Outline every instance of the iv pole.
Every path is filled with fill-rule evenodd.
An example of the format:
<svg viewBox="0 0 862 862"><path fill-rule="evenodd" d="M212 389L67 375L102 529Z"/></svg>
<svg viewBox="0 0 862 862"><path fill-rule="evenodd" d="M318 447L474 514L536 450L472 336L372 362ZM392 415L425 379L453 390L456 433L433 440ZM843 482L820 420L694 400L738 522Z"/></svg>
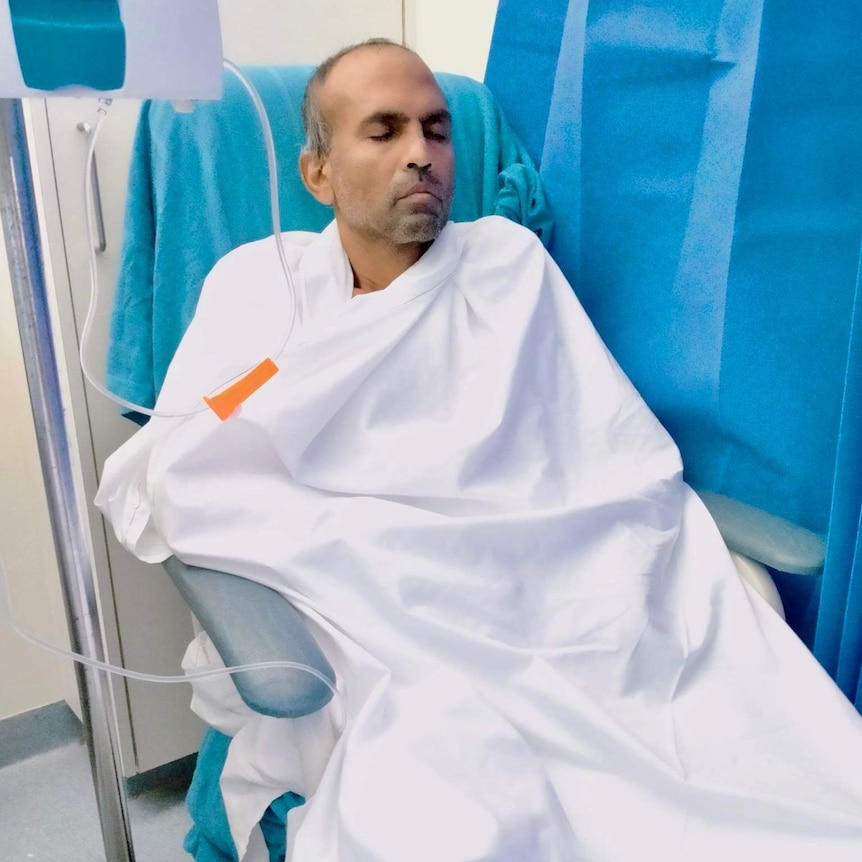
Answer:
<svg viewBox="0 0 862 862"><path fill-rule="evenodd" d="M96 597L95 583L82 514L75 488L54 344L52 338L32 176L21 99L0 99L0 219L3 225L17 317L45 487L59 567L72 649L94 659L105 661ZM107 862L134 862L134 852L118 746L108 692L108 683L104 672L76 664L76 675Z"/></svg>

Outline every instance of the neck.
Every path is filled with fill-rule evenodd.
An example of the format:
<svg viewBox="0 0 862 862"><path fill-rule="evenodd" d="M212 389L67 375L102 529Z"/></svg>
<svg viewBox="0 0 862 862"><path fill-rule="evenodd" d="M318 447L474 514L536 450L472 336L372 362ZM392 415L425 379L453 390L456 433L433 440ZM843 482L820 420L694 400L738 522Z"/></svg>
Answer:
<svg viewBox="0 0 862 862"><path fill-rule="evenodd" d="M422 242L399 244L394 244L357 236L339 225L339 235L354 274L354 286L353 295L368 293L383 290L418 261L432 243Z"/></svg>

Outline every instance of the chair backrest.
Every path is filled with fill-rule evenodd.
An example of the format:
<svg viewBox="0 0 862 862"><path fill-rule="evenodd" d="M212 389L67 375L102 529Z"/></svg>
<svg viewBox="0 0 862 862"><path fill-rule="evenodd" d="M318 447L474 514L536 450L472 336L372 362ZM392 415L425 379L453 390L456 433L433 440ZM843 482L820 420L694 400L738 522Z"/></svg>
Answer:
<svg viewBox="0 0 862 862"><path fill-rule="evenodd" d="M224 98L217 102L199 104L192 113L177 113L170 102L154 101L143 105L133 150L122 254L113 310L107 377L110 389L130 402L152 407L174 352L194 312L203 279L219 258L238 245L272 233L268 175L260 123L247 93L233 75L226 73ZM501 214L532 228L546 242L550 237L550 218L536 170L528 154L509 127L487 87L464 76L442 74L437 76L452 111L456 171L452 221L469 221L485 215ZM315 201L303 187L296 166L304 141L300 106L311 68L304 66L246 68L267 109L279 162L279 194L282 230L321 230L332 218L331 210Z"/></svg>

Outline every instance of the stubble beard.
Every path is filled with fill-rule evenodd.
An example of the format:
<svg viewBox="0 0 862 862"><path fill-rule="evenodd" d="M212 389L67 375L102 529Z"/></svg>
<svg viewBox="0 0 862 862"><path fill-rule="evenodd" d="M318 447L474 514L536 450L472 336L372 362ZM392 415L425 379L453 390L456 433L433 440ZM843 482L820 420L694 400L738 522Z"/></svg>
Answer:
<svg viewBox="0 0 862 862"><path fill-rule="evenodd" d="M454 189L450 186L446 188L440 184L438 179L432 175L427 178L428 183L438 196L436 203L415 203L399 200L400 194L395 195L391 203L392 223L390 229L390 235L393 241L398 244L414 242L430 242L436 239L448 221Z"/></svg>
<svg viewBox="0 0 862 862"><path fill-rule="evenodd" d="M388 213L381 219L375 219L349 187L342 187L338 193L340 214L357 230L393 246L415 243L428 243L436 239L447 223L453 196L453 189L440 189L441 195L437 204L430 207L428 203L414 204L400 201L397 196L392 199Z"/></svg>
<svg viewBox="0 0 862 862"><path fill-rule="evenodd" d="M416 242L431 242L437 238L448 220L449 207L443 204L438 212L422 212L402 214L397 215L387 233L392 243L398 245Z"/></svg>

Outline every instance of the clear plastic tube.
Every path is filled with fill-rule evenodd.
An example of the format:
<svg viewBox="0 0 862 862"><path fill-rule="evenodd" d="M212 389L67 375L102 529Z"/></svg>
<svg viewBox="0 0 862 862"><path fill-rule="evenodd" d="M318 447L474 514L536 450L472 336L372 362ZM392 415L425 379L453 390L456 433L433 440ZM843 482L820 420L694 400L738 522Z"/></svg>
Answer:
<svg viewBox="0 0 862 862"><path fill-rule="evenodd" d="M90 137L85 170L84 186L90 279L90 301L82 332L79 355L82 371L88 382L101 394L125 408L150 416L176 418L191 416L209 409L203 398L214 393L201 393L201 399L182 411L162 411L135 404L116 395L98 381L88 357L92 341L93 324L99 303L99 291L95 244L94 206L92 196L92 177L96 145L111 99L100 99L98 116ZM254 85L235 64L225 59L224 67L238 78L251 99L261 124L268 166L273 235L280 263L291 300L291 314L283 337L270 357L274 358L281 354L293 331L298 313L299 299L287 259L281 233L277 165L274 141L265 107ZM223 387L243 376L244 372L224 382ZM258 362L253 362L246 371L251 370Z"/></svg>
<svg viewBox="0 0 862 862"><path fill-rule="evenodd" d="M160 684L190 683L194 681L255 670L272 669L290 669L307 673L321 682L330 690L336 703L341 729L346 715L341 694L335 684L317 669L303 663L281 660L190 671L180 675L160 675L135 671L97 660L49 643L20 626L14 616L7 573L3 562L0 558L0 620L5 620L12 631L25 641L43 650L101 671L135 680Z"/></svg>

